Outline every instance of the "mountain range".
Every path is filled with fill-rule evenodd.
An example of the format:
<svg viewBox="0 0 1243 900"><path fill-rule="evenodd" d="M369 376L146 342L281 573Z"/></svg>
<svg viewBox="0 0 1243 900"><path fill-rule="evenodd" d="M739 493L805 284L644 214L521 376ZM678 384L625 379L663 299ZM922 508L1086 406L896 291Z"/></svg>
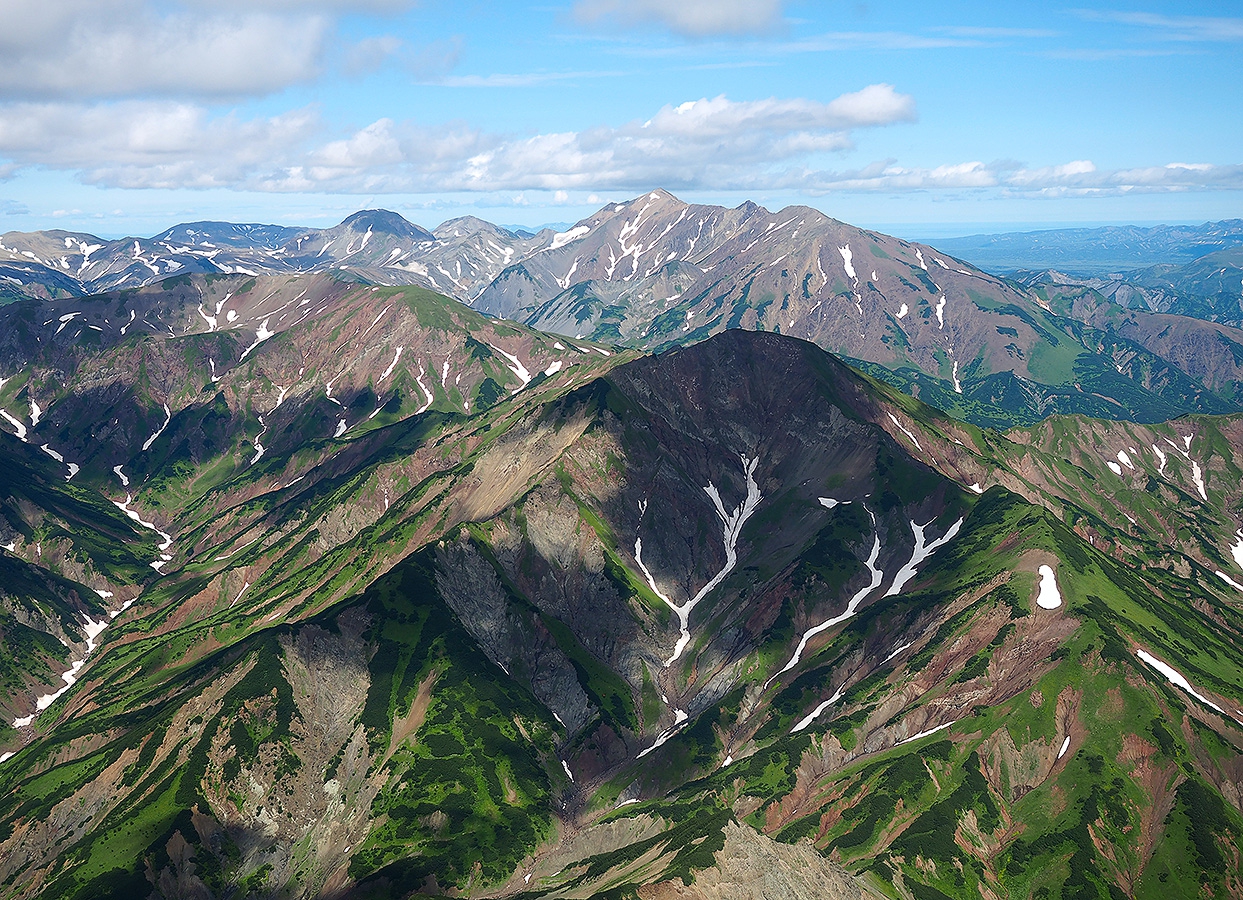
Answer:
<svg viewBox="0 0 1243 900"><path fill-rule="evenodd" d="M516 233L470 218L447 221L432 234L386 211L361 211L330 230L202 223L175 227L155 238L112 241L58 232L0 235L0 257L12 296L29 295L59 301L49 309L71 313L75 296L142 287L192 275L265 275L334 272L337 277L377 286L414 284L451 296L483 312L567 336L653 350L684 344L730 328L770 331L806 338L929 403L981 426L1030 424L1054 411L1153 422L1192 412L1215 414L1237 410L1243 331L1186 315L1172 331L1159 313L1202 312L1193 302L1131 311L1137 326L1123 331L1068 301L1062 282L1000 279L931 247L848 226L810 208L792 207L774 214L749 202L735 209L685 204L662 190L625 203L612 204L564 232ZM1073 283L1112 310L1111 293L1099 283ZM209 326L192 316L169 326L188 331Z"/></svg>
<svg viewBox="0 0 1243 900"><path fill-rule="evenodd" d="M528 236L465 219L427 233L389 213L363 212L324 232L200 223L91 259L92 280L120 277L126 251L162 271L86 288L86 253L59 266L79 287L40 290L0 308L0 568L0 751L0 883L4 897L362 897L925 898L1238 896L1243 870L1243 416L1236 411L1231 326L1113 304L1092 288L1060 293L995 277L929 247L855 229L808 209L696 208L657 190L560 231ZM10 233L2 243L52 272L60 261Z"/></svg>

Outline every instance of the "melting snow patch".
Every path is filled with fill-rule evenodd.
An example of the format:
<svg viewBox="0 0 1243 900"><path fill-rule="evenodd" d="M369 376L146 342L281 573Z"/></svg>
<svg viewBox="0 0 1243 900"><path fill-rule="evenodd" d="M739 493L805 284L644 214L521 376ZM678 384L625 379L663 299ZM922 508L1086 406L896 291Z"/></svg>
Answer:
<svg viewBox="0 0 1243 900"><path fill-rule="evenodd" d="M641 558L642 544L641 538L636 537L635 548L636 562L646 577L651 588L678 616L681 633L672 655L664 664L666 668L678 659L690 641L689 618L695 606L712 590L716 588L733 569L737 562L736 546L743 526L754 512L762 496L754 477L759 458L749 459L744 455L741 459L747 484L747 494L743 502L731 512L726 511L719 492L711 481L704 489L712 501L723 526L723 541L727 560L722 568L695 596L681 605L676 604L658 589L652 576ZM646 508L645 502L640 508L642 513Z"/></svg>
<svg viewBox="0 0 1243 900"><path fill-rule="evenodd" d="M1235 536L1239 539L1237 543L1232 546L1230 550L1231 554L1237 565L1243 568L1243 529L1237 531Z"/></svg>
<svg viewBox="0 0 1243 900"><path fill-rule="evenodd" d="M25 425L10 414L5 410L0 410L0 415L14 427L16 433L16 437L23 442L27 442L27 430Z"/></svg>
<svg viewBox="0 0 1243 900"><path fill-rule="evenodd" d="M493 345L489 345L490 347L509 361L509 367L521 382L524 388L531 380L531 374L517 356L509 353Z"/></svg>
<svg viewBox="0 0 1243 900"><path fill-rule="evenodd" d="M38 426L42 414L42 410L34 400L30 400L31 420L31 427L34 428Z"/></svg>
<svg viewBox="0 0 1243 900"><path fill-rule="evenodd" d="M1117 463L1109 459L1106 464L1111 471L1117 476L1121 476L1122 470L1121 466Z"/></svg>
<svg viewBox="0 0 1243 900"><path fill-rule="evenodd" d="M871 575L869 583L863 587L849 600L846 608L843 612L808 630L804 633L797 648L791 658L781 670L769 678L764 687L766 689L771 682L797 665L810 639L841 622L853 617L861 601L881 584L884 572L875 566L881 549L879 534L874 537L874 542L870 555L865 564ZM818 711L805 721L809 722L819 714Z"/></svg>
<svg viewBox="0 0 1243 900"><path fill-rule="evenodd" d="M1143 649L1137 649L1137 655L1141 660L1165 676L1167 680L1207 706L1224 715L1226 711L1196 691L1185 677L1172 667L1156 658Z"/></svg>
<svg viewBox="0 0 1243 900"><path fill-rule="evenodd" d="M142 451L147 452L154 443L168 426L171 421L171 410L166 402L164 408L166 418L164 422L156 432L150 436L142 446Z"/></svg>
<svg viewBox="0 0 1243 900"><path fill-rule="evenodd" d="M543 374L547 377L551 377L561 370L563 366L563 362L559 360L552 362L545 370Z"/></svg>
<svg viewBox="0 0 1243 900"><path fill-rule="evenodd" d="M1155 444L1153 444L1152 448L1159 460L1158 474L1164 474L1164 470L1167 462L1166 454Z"/></svg>
<svg viewBox="0 0 1243 900"><path fill-rule="evenodd" d="M343 418L338 421L333 437L338 438L342 436L347 429L347 424L346 419Z"/></svg>
<svg viewBox="0 0 1243 900"><path fill-rule="evenodd" d="M961 395L963 392L958 376L959 362L955 359L952 370L952 379L955 391Z"/></svg>
<svg viewBox="0 0 1243 900"><path fill-rule="evenodd" d="M842 695L844 689L844 685L836 691L834 695L817 706L812 712L793 727L792 733L796 733L805 729L826 709L838 701Z"/></svg>
<svg viewBox="0 0 1243 900"><path fill-rule="evenodd" d="M1071 739L1069 735L1064 739L1056 759L1061 759L1065 754L1069 747Z"/></svg>
<svg viewBox="0 0 1243 900"><path fill-rule="evenodd" d="M1216 569L1215 574L1231 586L1243 592L1243 585L1233 579L1228 574Z"/></svg>
<svg viewBox="0 0 1243 900"><path fill-rule="evenodd" d="M960 529L964 520L960 516L942 537L925 544L925 530L932 522L921 526L914 521L910 522L915 540L912 557L897 573L891 586L884 596L896 596L917 573L917 567L938 549L954 538Z"/></svg>
<svg viewBox="0 0 1243 900"><path fill-rule="evenodd" d="M944 309L946 302L946 296L942 293L935 308L935 313L939 323L939 329L943 330L944 324Z"/></svg>
<svg viewBox="0 0 1243 900"><path fill-rule="evenodd" d="M828 509L832 509L839 505L839 501L833 498L821 497L817 499L821 505Z"/></svg>
<svg viewBox="0 0 1243 900"><path fill-rule="evenodd" d="M909 311L909 306L904 302L900 305L900 309L895 318L901 319L905 317Z"/></svg>
<svg viewBox="0 0 1243 900"><path fill-rule="evenodd" d="M981 494L984 492L979 482L976 482L969 486L970 490L977 494Z"/></svg>
<svg viewBox="0 0 1243 900"><path fill-rule="evenodd" d="M395 354L393 360L381 375L379 380L382 381L389 377L400 358L404 348L401 345L395 348Z"/></svg>
<svg viewBox="0 0 1243 900"><path fill-rule="evenodd" d="M936 733L949 727L956 723L952 721L937 727L924 731L898 742L899 745L918 740Z"/></svg>
<svg viewBox="0 0 1243 900"><path fill-rule="evenodd" d="M1040 576L1040 586L1036 604L1041 608L1049 610L1056 609L1062 605L1062 598L1056 582L1054 570L1049 565L1041 565L1038 569Z"/></svg>
<svg viewBox="0 0 1243 900"><path fill-rule="evenodd" d="M558 233L554 234L553 238L548 250L555 250L572 242L584 236L590 232L590 227L584 225L573 228L566 232Z"/></svg>
<svg viewBox="0 0 1243 900"><path fill-rule="evenodd" d="M238 362L244 361L249 354L261 343L275 335L274 331L269 330L268 325L269 319L264 319L256 333L256 337L254 341L242 354Z"/></svg>
<svg viewBox="0 0 1243 900"><path fill-rule="evenodd" d="M1205 485L1202 475L1202 471L1198 463L1192 460L1192 478L1202 499L1207 501L1207 497Z"/></svg>
<svg viewBox="0 0 1243 900"><path fill-rule="evenodd" d="M858 281L857 275L852 263L852 252L850 247L847 243L847 246L839 247L838 251L842 257L844 269L847 275L854 281Z"/></svg>
<svg viewBox="0 0 1243 900"><path fill-rule="evenodd" d="M123 487L128 487L129 483L129 479L124 473L122 469L122 465L116 465L112 470L119 478Z"/></svg>
<svg viewBox="0 0 1243 900"><path fill-rule="evenodd" d="M921 446L913 433L903 426L896 417L892 413L888 413L889 417L894 424L896 426L910 439L916 448L923 452Z"/></svg>
<svg viewBox="0 0 1243 900"><path fill-rule="evenodd" d="M1125 450L1119 450L1117 454L1118 460L1129 469L1134 470L1134 466L1128 454Z"/></svg>

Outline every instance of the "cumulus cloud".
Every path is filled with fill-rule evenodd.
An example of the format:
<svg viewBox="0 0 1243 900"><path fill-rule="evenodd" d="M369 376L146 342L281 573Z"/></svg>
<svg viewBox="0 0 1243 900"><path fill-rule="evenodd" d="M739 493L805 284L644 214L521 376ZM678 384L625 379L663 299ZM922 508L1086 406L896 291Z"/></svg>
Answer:
<svg viewBox="0 0 1243 900"><path fill-rule="evenodd" d="M187 103L126 101L106 104L23 103L0 106L0 159L17 166L39 166L76 172L82 181L106 186L155 188L238 187L273 160L280 160L294 148L304 144L321 129L318 115L311 109L295 110L272 118L246 120L232 115L211 117L202 106Z"/></svg>
<svg viewBox="0 0 1243 900"><path fill-rule="evenodd" d="M9 103L0 105L0 178L31 165L73 172L84 183L126 188L225 188L276 192L407 193L646 190L656 184L673 190L844 192L972 191L1011 196L1101 196L1148 192L1243 190L1243 167L1184 162L1104 171L1087 159L1031 167L1014 161L966 161L916 168L889 159L847 171L824 165L833 152L851 147L859 130L912 121L917 114L914 99L880 83L826 102L796 97L735 101L723 96L667 105L646 119L585 130L518 136L490 133L457 121L432 127L383 117L347 135L332 135L313 106L259 119L210 114L201 104L167 101Z"/></svg>
<svg viewBox="0 0 1243 900"><path fill-rule="evenodd" d="M386 11L409 5L402 0L267 0L210 4L193 0L159 4L150 0L4 0L4 28L0 30L0 98L19 100L142 97L229 97L262 95L314 79L322 72L339 14L349 10Z"/></svg>
<svg viewBox="0 0 1243 900"><path fill-rule="evenodd" d="M585 130L518 137L487 133L458 122L435 127L382 118L346 136L326 140L316 111L305 109L270 118L244 120L234 115L212 116L201 106L184 102L24 103L0 105L0 163L44 166L78 172L81 179L101 185L127 187L233 187L264 190L345 192L644 188L650 184L687 187L729 182L818 154L850 148L855 130L914 120L914 100L881 83L827 102L797 98L733 101L723 95L660 108L650 119Z"/></svg>
<svg viewBox="0 0 1243 900"><path fill-rule="evenodd" d="M782 0L578 0L574 7L574 14L580 21L591 22L609 21L624 25L657 24L679 35L697 38L726 35L746 35L770 31L782 21Z"/></svg>

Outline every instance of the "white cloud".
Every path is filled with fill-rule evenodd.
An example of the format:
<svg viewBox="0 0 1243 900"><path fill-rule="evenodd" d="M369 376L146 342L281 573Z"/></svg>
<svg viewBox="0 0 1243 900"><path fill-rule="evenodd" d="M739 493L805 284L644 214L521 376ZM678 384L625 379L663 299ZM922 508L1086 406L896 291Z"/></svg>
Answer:
<svg viewBox="0 0 1243 900"><path fill-rule="evenodd" d="M581 21L592 22L608 21L628 25L655 23L683 36L698 38L723 35L745 35L770 31L782 21L782 0L578 0L573 11Z"/></svg>
<svg viewBox="0 0 1243 900"><path fill-rule="evenodd" d="M826 102L797 98L733 101L723 96L664 106L647 120L585 130L517 136L488 133L458 122L433 127L383 117L347 135L331 136L314 107L265 118L213 115L198 104L168 101L0 103L0 179L32 165L72 172L84 183L126 188L222 188L276 192L351 193L486 193L628 191L660 186L673 190L751 191L789 190L814 195L831 193L984 192L999 196L1062 197L1243 189L1243 167L1186 161L1103 171L1088 159L1034 166L1011 161L965 161L921 168L887 160L842 172L824 166L825 153L850 147L858 130L914 120L914 100L882 83Z"/></svg>
<svg viewBox="0 0 1243 900"><path fill-rule="evenodd" d="M294 110L272 118L245 120L229 115L211 118L202 107L187 103L126 101L100 104L30 103L0 105L0 159L13 164L76 171L81 181L108 186L158 188L239 186L273 160L280 160L319 131L319 116L311 109Z"/></svg>
<svg viewBox="0 0 1243 900"><path fill-rule="evenodd" d="M4 28L0 32L0 96L16 99L110 97L143 94L201 96L262 94L315 77L332 20L319 13L294 15L265 12L191 12L187 10L159 11L143 0L5 0Z"/></svg>
<svg viewBox="0 0 1243 900"><path fill-rule="evenodd" d="M1077 14L1084 19L1117 23L1147 29L1147 35L1156 39L1183 42L1226 42L1243 40L1243 17L1173 16L1141 12L1078 10Z"/></svg>

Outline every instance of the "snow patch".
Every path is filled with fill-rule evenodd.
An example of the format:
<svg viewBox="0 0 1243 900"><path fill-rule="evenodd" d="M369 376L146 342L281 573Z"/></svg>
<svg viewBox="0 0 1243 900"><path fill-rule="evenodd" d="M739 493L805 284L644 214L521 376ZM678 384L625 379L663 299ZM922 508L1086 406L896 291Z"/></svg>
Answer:
<svg viewBox="0 0 1243 900"><path fill-rule="evenodd" d="M926 543L925 530L932 522L921 526L913 520L910 521L915 540L914 548L910 559L897 573L891 586L884 596L896 596L916 574L918 566L937 550L955 537L960 529L964 520L960 517L946 532L943 536Z"/></svg>
<svg viewBox="0 0 1243 900"><path fill-rule="evenodd" d="M703 489L712 501L723 527L723 541L727 560L721 570L715 575L690 599L681 605L675 603L658 589L652 576L641 558L642 539L636 536L635 557L651 588L679 617L680 637L670 658L663 663L666 668L678 659L690 641L689 618L695 606L731 572L737 563L737 542L744 524L754 512L762 496L754 475L759 459L750 459L742 454L741 461L747 484L747 495L741 504L731 511L726 511L718 490L712 482ZM647 508L644 502L640 508L642 513Z"/></svg>
<svg viewBox="0 0 1243 900"><path fill-rule="evenodd" d="M164 422L157 431L150 436L144 443L141 448L143 452L149 451L150 448L168 426L171 421L171 410L166 402L163 406L165 412L166 418Z"/></svg>
<svg viewBox="0 0 1243 900"><path fill-rule="evenodd" d="M27 442L27 428L23 423L14 417L5 410L0 410L0 415L14 427L18 439L23 442Z"/></svg>
<svg viewBox="0 0 1243 900"><path fill-rule="evenodd" d="M845 246L837 248L840 255L842 256L844 269L847 275L857 283L858 278L852 262L852 250L848 244Z"/></svg>
<svg viewBox="0 0 1243 900"><path fill-rule="evenodd" d="M1050 610L1058 608L1062 605L1062 597L1057 584L1054 570L1048 565L1041 565L1038 569L1040 580L1039 594L1036 601L1038 606L1043 609Z"/></svg>
<svg viewBox="0 0 1243 900"><path fill-rule="evenodd" d="M262 342L274 336L275 332L268 329L269 319L264 319L257 331L255 340L252 343L241 355L239 362L244 361L249 354Z"/></svg>
<svg viewBox="0 0 1243 900"><path fill-rule="evenodd" d="M844 691L844 684L835 692L833 696L819 704L812 712L793 727L792 733L796 733L805 729L816 720L823 711L838 701L841 697Z"/></svg>
<svg viewBox="0 0 1243 900"><path fill-rule="evenodd" d="M898 427L912 442L916 448L922 452L922 447L913 433L903 426L895 416L891 413L888 413L889 417L896 427Z"/></svg>
<svg viewBox="0 0 1243 900"><path fill-rule="evenodd" d="M1177 670L1153 656L1143 649L1138 649L1137 654L1140 659L1166 677L1167 680L1204 704L1221 714L1227 715L1221 707L1209 700L1193 688L1188 680Z"/></svg>
<svg viewBox="0 0 1243 900"><path fill-rule="evenodd" d="M1062 744L1057 756L1057 759L1061 759L1067 751L1070 745L1071 739L1069 735L1067 735Z"/></svg>
<svg viewBox="0 0 1243 900"><path fill-rule="evenodd" d="M404 348L401 346L396 347L393 360L381 375L379 381L383 381L390 375L397 364L400 358Z"/></svg>
<svg viewBox="0 0 1243 900"><path fill-rule="evenodd" d="M1120 462L1129 469L1133 471L1135 468L1128 453L1124 450L1118 450L1117 457Z"/></svg>
<svg viewBox="0 0 1243 900"><path fill-rule="evenodd" d="M1108 460L1106 463L1108 467L1115 475L1120 476L1122 475L1122 469L1120 465L1112 460Z"/></svg>
<svg viewBox="0 0 1243 900"><path fill-rule="evenodd" d="M941 731L956 723L952 721L928 730L920 732L915 735L898 742L899 745L918 740Z"/></svg>
<svg viewBox="0 0 1243 900"><path fill-rule="evenodd" d="M591 230L590 226L581 225L564 232L554 234L551 244L547 249L551 251L558 249L588 234Z"/></svg>

